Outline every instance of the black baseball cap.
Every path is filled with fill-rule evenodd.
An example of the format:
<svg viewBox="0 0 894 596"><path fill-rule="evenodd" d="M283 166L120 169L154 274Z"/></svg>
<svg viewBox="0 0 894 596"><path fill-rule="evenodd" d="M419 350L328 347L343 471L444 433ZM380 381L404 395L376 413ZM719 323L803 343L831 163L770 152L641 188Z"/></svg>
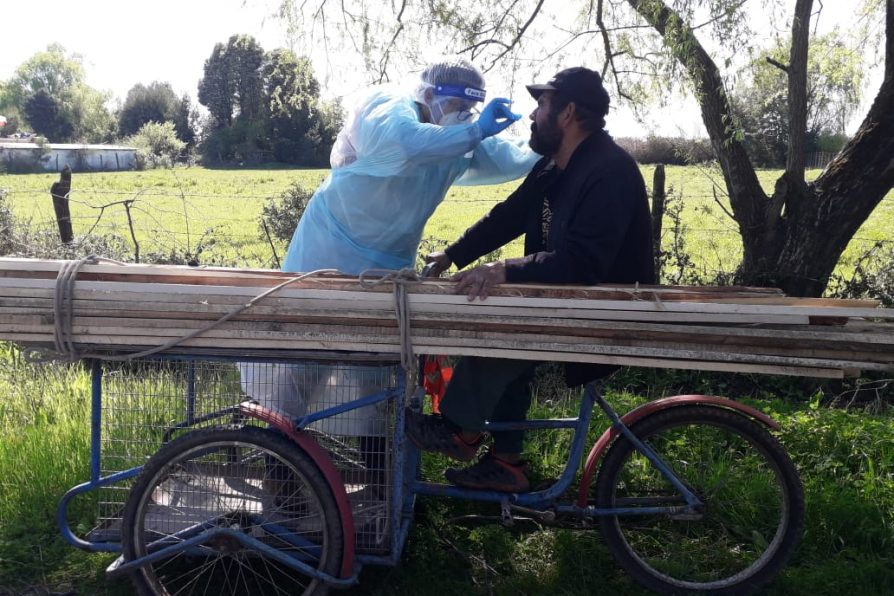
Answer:
<svg viewBox="0 0 894 596"><path fill-rule="evenodd" d="M603 116L607 114L610 100L607 92L603 85L601 77L597 72L583 67L572 67L559 72L545 84L535 84L525 86L535 100L545 91L555 91L564 98L577 104L591 109L598 115Z"/></svg>

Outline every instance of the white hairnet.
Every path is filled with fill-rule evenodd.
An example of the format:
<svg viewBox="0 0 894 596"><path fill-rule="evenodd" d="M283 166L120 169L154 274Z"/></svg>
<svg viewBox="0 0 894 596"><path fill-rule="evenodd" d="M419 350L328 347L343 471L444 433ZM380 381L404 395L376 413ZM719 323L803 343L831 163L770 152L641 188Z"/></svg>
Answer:
<svg viewBox="0 0 894 596"><path fill-rule="evenodd" d="M435 95L455 97L475 102L483 102L485 95L485 82L482 73L470 62L461 58L451 58L429 64L420 75L420 80L414 91L414 98L417 102L429 105L429 101L426 101L426 93L427 89L433 89Z"/></svg>

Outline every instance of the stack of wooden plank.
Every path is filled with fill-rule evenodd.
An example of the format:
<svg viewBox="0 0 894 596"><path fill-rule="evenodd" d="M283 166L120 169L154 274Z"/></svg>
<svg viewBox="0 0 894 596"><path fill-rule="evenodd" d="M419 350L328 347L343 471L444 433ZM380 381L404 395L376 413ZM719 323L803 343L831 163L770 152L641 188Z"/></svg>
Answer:
<svg viewBox="0 0 894 596"><path fill-rule="evenodd" d="M416 354L472 355L567 362L589 362L651 367L836 377L863 370L894 371L894 309L880 309L875 301L788 298L772 288L501 285L485 302L454 295L454 284L442 279L409 284L410 328ZM157 346L204 327L293 275L276 271L104 264L84 265L78 273L73 292L71 338L79 351L132 352ZM365 288L357 279L323 273L283 287L221 325L177 345L169 351L242 355L292 355L298 350L398 354L401 349L391 283ZM0 339L35 347L53 346L56 278L65 261L0 259Z"/></svg>

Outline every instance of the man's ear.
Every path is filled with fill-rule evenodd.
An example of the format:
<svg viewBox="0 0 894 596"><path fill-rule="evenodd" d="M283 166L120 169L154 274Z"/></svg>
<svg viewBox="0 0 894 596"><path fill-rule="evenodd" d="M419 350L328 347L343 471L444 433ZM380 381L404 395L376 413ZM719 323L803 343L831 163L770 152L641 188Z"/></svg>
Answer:
<svg viewBox="0 0 894 596"><path fill-rule="evenodd" d="M573 102L569 102L566 106L561 112L558 116L559 122L566 126L575 120L576 116L576 104Z"/></svg>

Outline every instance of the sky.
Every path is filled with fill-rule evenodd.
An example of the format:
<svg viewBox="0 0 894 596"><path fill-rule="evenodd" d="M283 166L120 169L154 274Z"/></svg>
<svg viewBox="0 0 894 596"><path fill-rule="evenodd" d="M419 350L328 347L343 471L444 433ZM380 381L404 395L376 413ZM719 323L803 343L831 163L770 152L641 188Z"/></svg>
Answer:
<svg viewBox="0 0 894 596"><path fill-rule="evenodd" d="M88 84L97 89L111 92L122 101L131 87L138 83L147 84L156 80L169 82L178 94L188 93L195 101L204 63L216 43L224 42L235 33L251 33L266 51L288 45L284 27L272 14L277 2L273 0L156 0L150 2L122 2L118 0L44 0L40 1L8 0L0 5L0 81L10 78L18 66L51 43L59 43L68 51L83 55ZM614 109L608 119L610 132L615 136L643 136L649 133L691 137L706 136L697 105L693 98L673 98L668 107L650 111L646 123L639 123L629 109ZM350 68L333 70L321 56L312 56L317 74L327 95L339 95L361 88L365 79L359 75L351 76ZM819 24L821 30L846 22L857 0L823 0L823 14ZM870 74L864 102L847 128L853 133L881 81L881 68L876 68ZM526 116L534 107L521 86L530 81L518 81L518 89L498 93L516 98L515 110Z"/></svg>

